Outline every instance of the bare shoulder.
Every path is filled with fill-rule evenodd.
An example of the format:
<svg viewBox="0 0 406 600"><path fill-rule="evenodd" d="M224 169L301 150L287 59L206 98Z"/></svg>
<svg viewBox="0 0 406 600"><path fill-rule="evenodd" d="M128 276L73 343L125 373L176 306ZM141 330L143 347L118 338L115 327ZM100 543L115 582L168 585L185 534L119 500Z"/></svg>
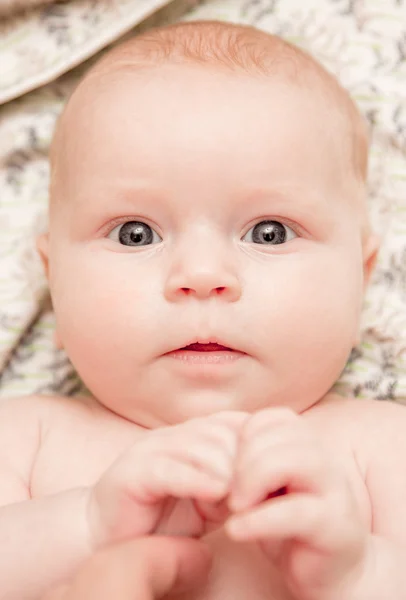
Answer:
<svg viewBox="0 0 406 600"><path fill-rule="evenodd" d="M49 449L56 442L70 444L70 440L105 440L113 436L114 438L125 436L128 429L133 434L136 425L113 413L100 404L96 399L88 396L69 397L56 395L38 395L11 399L6 402L0 412L0 440L4 429L9 430L15 437L15 431L20 431L26 440L36 437L38 450Z"/></svg>
<svg viewBox="0 0 406 600"><path fill-rule="evenodd" d="M41 444L42 428L42 420L46 410L46 405L41 397L34 396L7 398L0 401L0 506L30 498L30 475Z"/></svg>
<svg viewBox="0 0 406 600"><path fill-rule="evenodd" d="M39 395L7 399L0 403L0 506L38 496L38 489L42 493L54 493L67 487L75 487L83 483L80 477L91 480L113 460L122 447L131 442L135 434L134 430L135 426L104 408L93 398L81 397L43 396Z"/></svg>
<svg viewBox="0 0 406 600"><path fill-rule="evenodd" d="M406 406L396 402L348 398L344 398L337 395L329 395L316 407L310 410L310 417L330 439L330 443L344 439L350 445L368 494L371 510L371 528L373 532L406 544L406 520L404 516L404 508L406 504Z"/></svg>
<svg viewBox="0 0 406 600"><path fill-rule="evenodd" d="M0 445L8 431L14 432L14 439L18 438L18 432L25 432L26 435L31 431L37 430L39 426L42 404L41 397L37 396L23 396L21 397L3 398L0 403Z"/></svg>
<svg viewBox="0 0 406 600"><path fill-rule="evenodd" d="M377 433L382 439L388 436L392 438L395 431L402 431L406 435L406 405L389 401L379 401L371 399L363 399L351 397L344 397L337 394L328 394L322 401L309 411L311 420L330 430L340 432L343 436L347 433L350 435L354 433L363 438L371 434L375 442Z"/></svg>
<svg viewBox="0 0 406 600"><path fill-rule="evenodd" d="M3 456L13 456L16 460L23 457L27 452L31 453L40 446L44 425L51 421L56 410L64 403L65 399L59 397L34 395L36 396L26 396L2 399L0 403L0 467Z"/></svg>
<svg viewBox="0 0 406 600"><path fill-rule="evenodd" d="M42 442L47 432L59 421L69 422L69 415L73 418L82 419L92 412L91 405L87 402L77 399L58 396L50 396L35 395L1 399L0 404L0 470L6 462L20 463L29 459L39 451Z"/></svg>
<svg viewBox="0 0 406 600"><path fill-rule="evenodd" d="M333 444L344 442L350 446L364 474L373 462L382 462L382 457L397 454L406 458L406 405L389 401L379 401L371 399L348 398L333 394L329 394L318 404L308 411L308 417L322 433Z"/></svg>
<svg viewBox="0 0 406 600"><path fill-rule="evenodd" d="M59 414L80 413L83 415L91 410L89 401L78 398L71 398L54 395L47 396L43 395L33 395L10 398L5 398L0 401L0 432L12 427L14 431L23 430L27 433L32 430L46 425L48 421L57 418Z"/></svg>

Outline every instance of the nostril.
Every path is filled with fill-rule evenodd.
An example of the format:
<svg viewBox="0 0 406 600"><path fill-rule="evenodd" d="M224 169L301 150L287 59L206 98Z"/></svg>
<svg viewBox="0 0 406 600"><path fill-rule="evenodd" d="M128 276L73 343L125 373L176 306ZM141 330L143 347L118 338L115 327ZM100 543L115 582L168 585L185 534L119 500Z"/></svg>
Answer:
<svg viewBox="0 0 406 600"><path fill-rule="evenodd" d="M222 293L225 289L225 287L223 286L219 286L221 287L217 287L216 290L217 293Z"/></svg>

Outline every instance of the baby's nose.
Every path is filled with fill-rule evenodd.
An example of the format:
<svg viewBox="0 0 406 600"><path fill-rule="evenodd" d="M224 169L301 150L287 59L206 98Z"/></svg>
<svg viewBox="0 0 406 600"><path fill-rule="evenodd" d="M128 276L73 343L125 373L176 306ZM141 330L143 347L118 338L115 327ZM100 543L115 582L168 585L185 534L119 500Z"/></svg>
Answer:
<svg viewBox="0 0 406 600"><path fill-rule="evenodd" d="M184 256L182 260L173 265L167 278L165 284L165 296L168 301L175 301L183 298L186 296L192 296L201 299L206 299L212 297L220 297L229 302L235 302L241 297L241 284L236 265L231 264L230 260L215 254L211 254L209 250L206 255L199 260L192 256Z"/></svg>
<svg viewBox="0 0 406 600"><path fill-rule="evenodd" d="M197 273L194 278L191 288L183 288L184 292L187 293L193 292L199 297L203 298L207 296L217 295L221 295L225 297L230 301L235 301L241 296L239 284L237 278L229 274L216 278L211 274ZM222 283L219 286L218 283Z"/></svg>

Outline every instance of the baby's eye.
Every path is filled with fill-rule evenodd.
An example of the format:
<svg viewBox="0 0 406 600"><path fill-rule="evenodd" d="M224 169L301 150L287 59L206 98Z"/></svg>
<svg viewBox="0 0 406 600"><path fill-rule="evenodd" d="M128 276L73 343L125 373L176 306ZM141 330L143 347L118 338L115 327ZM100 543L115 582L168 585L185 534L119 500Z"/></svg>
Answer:
<svg viewBox="0 0 406 600"><path fill-rule="evenodd" d="M269 220L265 220L257 224L248 231L243 238L242 241L266 245L275 245L282 244L296 237L297 237L294 231L289 227L277 221Z"/></svg>
<svg viewBox="0 0 406 600"><path fill-rule="evenodd" d="M136 247L159 243L162 239L150 226L145 223L137 221L129 221L116 227L110 232L108 237L116 241L123 245ZM109 237L114 234L115 235L111 238ZM118 240L117 237L117 230L118 232Z"/></svg>

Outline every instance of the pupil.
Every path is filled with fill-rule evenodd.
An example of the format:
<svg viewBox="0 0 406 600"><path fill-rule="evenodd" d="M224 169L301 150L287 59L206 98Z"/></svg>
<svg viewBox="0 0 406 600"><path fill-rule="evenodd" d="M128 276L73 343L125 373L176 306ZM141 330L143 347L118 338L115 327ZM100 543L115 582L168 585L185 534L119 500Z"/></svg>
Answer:
<svg viewBox="0 0 406 600"><path fill-rule="evenodd" d="M275 233L272 227L268 227L264 230L263 234L264 240L268 242L269 242L273 241L275 237Z"/></svg>
<svg viewBox="0 0 406 600"><path fill-rule="evenodd" d="M150 244L153 242L153 234L151 228L147 225L143 223L139 222L128 222L123 225L119 233L119 240L121 244L128 245L134 245L142 246Z"/></svg>
<svg viewBox="0 0 406 600"><path fill-rule="evenodd" d="M265 221L260 223L254 228L253 235L253 241L257 243L263 243L276 245L277 244L281 244L285 241L286 237L286 232L285 228L281 223L274 221Z"/></svg>
<svg viewBox="0 0 406 600"><path fill-rule="evenodd" d="M143 232L139 230L142 228L138 227L132 231L130 235L130 238L132 242L137 243L141 242L143 238Z"/></svg>

